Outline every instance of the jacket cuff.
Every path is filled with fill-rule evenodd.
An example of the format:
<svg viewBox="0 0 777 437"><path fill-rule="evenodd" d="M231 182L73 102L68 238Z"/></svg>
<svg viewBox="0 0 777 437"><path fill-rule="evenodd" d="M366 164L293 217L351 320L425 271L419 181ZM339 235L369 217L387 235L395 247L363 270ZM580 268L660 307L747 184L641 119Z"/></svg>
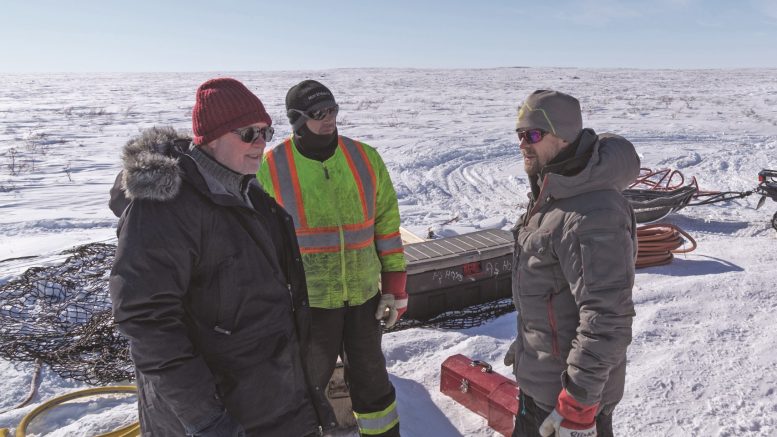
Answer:
<svg viewBox="0 0 777 437"><path fill-rule="evenodd" d="M562 389L557 399L556 409L565 420L582 425L589 425L594 423L599 404L588 405L580 403L573 397L569 393L566 389Z"/></svg>
<svg viewBox="0 0 777 437"><path fill-rule="evenodd" d="M388 293L394 295L395 299L399 300L408 298L406 291L406 285L407 275L406 271L400 271L396 272L381 272L381 290L382 294Z"/></svg>

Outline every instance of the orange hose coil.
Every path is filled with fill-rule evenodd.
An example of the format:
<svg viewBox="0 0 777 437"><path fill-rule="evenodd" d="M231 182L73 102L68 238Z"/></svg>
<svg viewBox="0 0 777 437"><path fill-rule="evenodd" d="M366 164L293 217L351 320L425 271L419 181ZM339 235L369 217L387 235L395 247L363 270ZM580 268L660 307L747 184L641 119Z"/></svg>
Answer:
<svg viewBox="0 0 777 437"><path fill-rule="evenodd" d="M687 253L696 249L697 245L696 241L687 233L675 225L669 224L652 224L637 227L638 247L638 252L635 267L640 268L669 264L673 259L675 253ZM681 248L684 244L683 236L691 245L691 247Z"/></svg>

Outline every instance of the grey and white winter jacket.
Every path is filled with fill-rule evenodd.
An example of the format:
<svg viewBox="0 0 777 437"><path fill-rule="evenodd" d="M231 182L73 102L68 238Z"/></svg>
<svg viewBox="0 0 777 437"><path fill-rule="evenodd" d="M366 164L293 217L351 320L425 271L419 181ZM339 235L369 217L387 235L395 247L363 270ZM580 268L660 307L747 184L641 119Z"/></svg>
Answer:
<svg viewBox="0 0 777 437"><path fill-rule="evenodd" d="M636 224L633 212L621 193L639 174L639 159L632 144L623 138L612 134L596 135L591 129L584 129L575 145L579 155L591 157L570 175L543 170L537 194L514 230L515 242L513 277L513 296L519 316L515 371L520 388L540 406L549 411L553 409L560 391L564 385L572 396L584 404L600 403L600 409L611 410L623 396L627 347L631 341L632 320L635 314L632 298L636 249Z"/></svg>

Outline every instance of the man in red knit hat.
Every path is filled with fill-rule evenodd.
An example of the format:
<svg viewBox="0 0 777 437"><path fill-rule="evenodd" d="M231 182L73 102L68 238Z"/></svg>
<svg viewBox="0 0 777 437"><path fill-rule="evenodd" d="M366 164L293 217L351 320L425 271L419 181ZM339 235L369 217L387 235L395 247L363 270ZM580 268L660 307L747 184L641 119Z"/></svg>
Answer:
<svg viewBox="0 0 777 437"><path fill-rule="evenodd" d="M151 128L128 142L123 151L124 168L110 205L121 217L118 228L119 242L110 280L114 316L120 330L128 339L137 377L140 423L143 436L313 436L336 424L322 387L315 386L316 364L310 355L310 312L305 277L291 217L261 189L254 176L259 167L266 142L273 136L272 122L260 100L241 83L233 79L221 78L204 82L197 91L192 117L193 140L180 135L171 128Z"/></svg>

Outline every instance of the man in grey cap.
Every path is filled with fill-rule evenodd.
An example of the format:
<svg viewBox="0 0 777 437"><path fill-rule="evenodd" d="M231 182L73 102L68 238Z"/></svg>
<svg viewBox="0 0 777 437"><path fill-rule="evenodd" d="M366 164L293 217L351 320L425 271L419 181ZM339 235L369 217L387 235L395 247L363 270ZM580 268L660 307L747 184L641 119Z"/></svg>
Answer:
<svg viewBox="0 0 777 437"><path fill-rule="evenodd" d="M633 145L622 137L612 134L597 135L592 129L583 129L580 105L575 97L555 91L539 90L530 94L519 110L516 130L531 189L529 206L514 228L513 298L518 314L517 337L505 359L505 364L513 366L521 392L513 437L577 437L612 436L612 414L624 391L627 346L631 343L632 320L635 314L632 298L636 249L636 223L633 211L621 193L638 175L640 163Z"/></svg>

